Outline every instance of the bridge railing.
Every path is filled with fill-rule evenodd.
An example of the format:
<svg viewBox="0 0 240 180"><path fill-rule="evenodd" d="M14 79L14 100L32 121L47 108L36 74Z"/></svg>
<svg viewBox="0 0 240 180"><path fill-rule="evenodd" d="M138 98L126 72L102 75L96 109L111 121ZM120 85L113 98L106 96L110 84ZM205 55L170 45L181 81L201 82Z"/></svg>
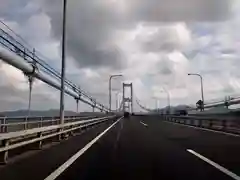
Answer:
<svg viewBox="0 0 240 180"><path fill-rule="evenodd" d="M4 133L18 131L23 130L40 127L48 126L52 125L56 125L60 123L60 119L59 116L51 116L45 117L47 116L36 116L32 117L0 117L0 133ZM88 119L98 117L96 116L65 116L65 123L71 122Z"/></svg>
<svg viewBox="0 0 240 180"><path fill-rule="evenodd" d="M171 122L183 124L198 127L212 129L220 131L228 132L233 133L240 134L240 121L236 119L232 119L222 118L221 117L217 118L210 117L204 116L206 117L200 116L177 116L167 115L169 116L164 116L164 119Z"/></svg>
<svg viewBox="0 0 240 180"><path fill-rule="evenodd" d="M115 116L108 116L99 118L95 118L84 120L73 122L66 123L62 125L61 124L44 127L36 128L25 130L14 132L0 134L0 162L3 163L7 163L9 154L10 151L16 153L17 149L18 150L17 154L18 154L22 153L18 151L25 151L31 149L41 149L43 144L44 143L54 141L58 141L81 131L87 128L93 127L93 126L106 121L111 120L109 121L114 120L117 116L113 115Z"/></svg>

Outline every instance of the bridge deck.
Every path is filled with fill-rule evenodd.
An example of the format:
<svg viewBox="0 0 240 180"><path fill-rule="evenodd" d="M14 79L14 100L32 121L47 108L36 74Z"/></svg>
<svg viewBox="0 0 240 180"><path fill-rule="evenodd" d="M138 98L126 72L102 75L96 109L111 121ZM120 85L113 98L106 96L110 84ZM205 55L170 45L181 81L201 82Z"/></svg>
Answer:
<svg viewBox="0 0 240 180"><path fill-rule="evenodd" d="M197 129L162 121L158 118L140 116L121 120L107 132L68 168L63 173L59 175L57 179L155 179L237 179L240 174L240 137L234 136ZM110 126L109 121L78 136L72 137L68 140L45 149L41 151L36 151L33 153L28 153L20 158L15 158L8 164L0 168L0 174L1 180L8 179L33 179L37 180L46 178L59 167L103 131ZM197 155L203 155L198 158ZM196 152L195 156L192 152Z"/></svg>

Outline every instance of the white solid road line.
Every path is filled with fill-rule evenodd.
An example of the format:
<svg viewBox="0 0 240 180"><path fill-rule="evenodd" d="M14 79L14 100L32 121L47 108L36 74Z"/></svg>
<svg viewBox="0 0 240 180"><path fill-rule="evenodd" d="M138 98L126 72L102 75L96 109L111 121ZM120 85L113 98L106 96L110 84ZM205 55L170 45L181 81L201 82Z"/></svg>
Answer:
<svg viewBox="0 0 240 180"><path fill-rule="evenodd" d="M206 131L217 133L227 135L229 136L240 137L240 135L226 132L214 130L205 128L198 127L184 124L181 124L173 122L167 121L163 121L169 123L176 125L183 126L191 128L193 128Z"/></svg>
<svg viewBox="0 0 240 180"><path fill-rule="evenodd" d="M62 173L72 164L82 155L95 143L106 133L115 125L124 117L122 117L120 118L105 130L95 138L91 141L84 147L75 154L63 164L59 167L47 177L43 180L53 180L57 178Z"/></svg>
<svg viewBox="0 0 240 180"><path fill-rule="evenodd" d="M149 126L141 121L139 122L145 126Z"/></svg>
<svg viewBox="0 0 240 180"><path fill-rule="evenodd" d="M124 121L121 121L120 124L120 129L118 131L117 137L115 142L114 145L114 151L116 149L120 138L122 129L123 129L123 125Z"/></svg>
<svg viewBox="0 0 240 180"><path fill-rule="evenodd" d="M240 177L234 173L225 168L218 164L205 157L198 153L190 149L187 149L188 152L196 156L206 162L222 172L236 180L240 180Z"/></svg>

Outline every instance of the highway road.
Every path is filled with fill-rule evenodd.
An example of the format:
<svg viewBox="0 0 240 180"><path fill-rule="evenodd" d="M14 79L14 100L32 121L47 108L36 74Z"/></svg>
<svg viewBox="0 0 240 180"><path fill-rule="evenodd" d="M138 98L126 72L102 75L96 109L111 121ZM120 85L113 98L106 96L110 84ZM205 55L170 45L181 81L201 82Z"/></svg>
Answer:
<svg viewBox="0 0 240 180"><path fill-rule="evenodd" d="M45 148L40 151L34 151L13 159L10 163L0 168L0 180L11 179L37 180L44 179L70 180L81 179L196 179L240 179L240 136L234 136L227 134L203 130L199 129L162 121L160 117L142 116L134 116L127 119L121 119L116 121L105 123L97 127L91 129L77 136L72 137L67 140Z"/></svg>

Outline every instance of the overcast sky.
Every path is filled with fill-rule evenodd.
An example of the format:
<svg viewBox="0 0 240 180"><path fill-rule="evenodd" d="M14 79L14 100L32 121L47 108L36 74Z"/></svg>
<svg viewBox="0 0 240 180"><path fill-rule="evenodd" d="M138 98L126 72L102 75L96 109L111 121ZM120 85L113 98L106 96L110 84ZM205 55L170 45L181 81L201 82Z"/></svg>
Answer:
<svg viewBox="0 0 240 180"><path fill-rule="evenodd" d="M67 11L67 77L80 86L104 104L108 105L108 75L121 73L125 77L114 80L113 85L114 90L121 90L121 81L133 82L135 96L139 99L141 103L149 108L153 108L155 104L154 98L158 98L160 108L167 105L167 96L163 88L169 91L171 98L171 104L195 104L200 98L200 81L198 77L186 75L190 73L199 73L203 76L205 100L223 98L227 95L237 95L240 89L240 63L239 59L240 51L240 4L238 0L116 0L68 0ZM61 63L61 36L62 0L0 0L0 18L31 45L47 57L46 61L60 71ZM1 62L0 67L0 110L27 109L28 87L26 78L19 71ZM33 90L33 109L59 108L59 92L36 80ZM66 109L75 110L75 101L70 97L66 95ZM80 104L81 110L89 110L88 106ZM135 102L134 109L140 110ZM113 95L113 103L115 106L115 95Z"/></svg>

